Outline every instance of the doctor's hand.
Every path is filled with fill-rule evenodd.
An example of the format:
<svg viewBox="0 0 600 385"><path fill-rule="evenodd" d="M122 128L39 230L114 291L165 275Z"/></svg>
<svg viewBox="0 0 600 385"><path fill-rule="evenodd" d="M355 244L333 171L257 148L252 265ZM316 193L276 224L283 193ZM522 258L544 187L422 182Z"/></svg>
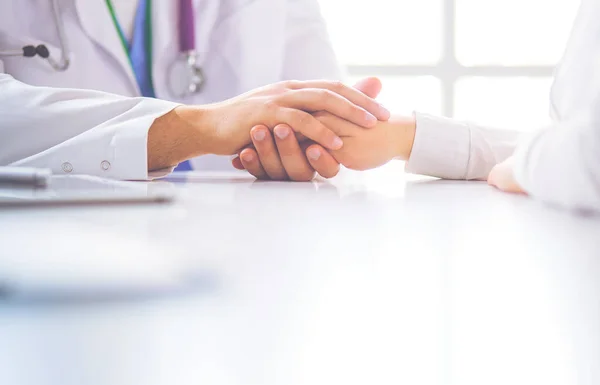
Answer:
<svg viewBox="0 0 600 385"><path fill-rule="evenodd" d="M310 114L316 111L326 111L337 116L341 116L359 126L368 128L376 125L378 120L389 120L390 113L376 101L360 92L339 82L325 81L286 81L254 90L223 102L205 106L179 106L153 123L148 134L148 164L149 170L164 168L193 157L205 154L232 155L251 143L250 128L261 124L273 128L279 124L285 124L296 132L331 150L340 149L343 145L341 138Z"/></svg>
<svg viewBox="0 0 600 385"><path fill-rule="evenodd" d="M253 146L247 148L240 152L239 156L232 161L233 166L241 170L245 169L259 179L306 181L313 179L316 172L326 178L333 178L339 171L339 163L321 146L299 135L294 135L292 128L285 124L279 124L274 129L274 136L264 124L253 127L251 131ZM371 77L359 81L353 88L372 98L376 98L380 92L382 87L381 81L377 78Z"/></svg>

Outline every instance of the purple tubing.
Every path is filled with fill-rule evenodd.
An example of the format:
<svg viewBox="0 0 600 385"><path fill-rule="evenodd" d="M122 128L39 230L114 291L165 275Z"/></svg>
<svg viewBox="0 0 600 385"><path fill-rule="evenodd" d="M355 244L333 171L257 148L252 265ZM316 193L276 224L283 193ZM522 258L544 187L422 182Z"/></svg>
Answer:
<svg viewBox="0 0 600 385"><path fill-rule="evenodd" d="M181 52L193 51L196 47L195 40L195 16L192 1L194 0L179 0L179 43Z"/></svg>

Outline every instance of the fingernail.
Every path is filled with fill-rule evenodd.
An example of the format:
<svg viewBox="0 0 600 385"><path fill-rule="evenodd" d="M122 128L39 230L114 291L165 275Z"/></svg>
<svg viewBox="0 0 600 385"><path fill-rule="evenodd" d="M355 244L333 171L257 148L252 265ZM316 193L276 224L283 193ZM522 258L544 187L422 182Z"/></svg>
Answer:
<svg viewBox="0 0 600 385"><path fill-rule="evenodd" d="M252 162L254 158L252 154L248 152L241 155L242 159L247 162Z"/></svg>
<svg viewBox="0 0 600 385"><path fill-rule="evenodd" d="M337 137L332 141L332 149L336 150L341 148L343 146L343 142L341 138Z"/></svg>
<svg viewBox="0 0 600 385"><path fill-rule="evenodd" d="M274 130L276 136L280 139L284 139L289 135L289 131L287 127L280 126L276 126Z"/></svg>
<svg viewBox="0 0 600 385"><path fill-rule="evenodd" d="M320 157L321 153L319 149L315 148L309 148L307 152L308 157L313 160L318 160Z"/></svg>
<svg viewBox="0 0 600 385"><path fill-rule="evenodd" d="M379 120L376 117L368 112L366 112L365 115L366 119L369 124L374 124Z"/></svg>
<svg viewBox="0 0 600 385"><path fill-rule="evenodd" d="M253 135L254 139L258 141L262 141L265 137L266 134L265 134L264 130L259 130L261 129L253 131Z"/></svg>
<svg viewBox="0 0 600 385"><path fill-rule="evenodd" d="M382 105L380 104L379 106L381 115L382 115L388 118L391 116L391 112L386 108Z"/></svg>

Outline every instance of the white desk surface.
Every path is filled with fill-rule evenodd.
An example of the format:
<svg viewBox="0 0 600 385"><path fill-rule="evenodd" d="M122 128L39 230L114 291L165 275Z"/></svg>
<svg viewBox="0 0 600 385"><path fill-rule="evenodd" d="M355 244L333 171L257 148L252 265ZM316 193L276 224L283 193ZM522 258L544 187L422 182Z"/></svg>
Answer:
<svg viewBox="0 0 600 385"><path fill-rule="evenodd" d="M63 385L297 384L566 385L600 384L600 218L571 215L521 197L501 194L482 183L414 180L401 174L392 182L377 171L363 174L348 173L332 182L294 183L264 183L239 174L194 174L187 183L173 183L181 198L176 203L155 206L24 209L0 210L1 248L11 244L5 230L17 224L32 226L32 238L43 229L65 242L78 236L76 232L61 233L60 228L95 227L99 243L108 232L171 251L177 263L211 283L186 291L153 296L73 301L26 301L0 300L0 385L58 384Z"/></svg>

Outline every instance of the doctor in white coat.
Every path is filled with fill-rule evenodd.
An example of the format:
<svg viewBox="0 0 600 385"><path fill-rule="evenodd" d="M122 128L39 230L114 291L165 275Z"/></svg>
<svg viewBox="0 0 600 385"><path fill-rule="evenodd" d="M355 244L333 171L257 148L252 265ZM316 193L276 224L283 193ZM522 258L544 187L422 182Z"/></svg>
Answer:
<svg viewBox="0 0 600 385"><path fill-rule="evenodd" d="M121 179L142 179L168 173L179 163L191 158L193 168L231 167L227 158L206 156L233 154L250 142L250 129L257 124L277 125L281 123L330 149L342 147L341 139L308 113L324 109L367 128L388 117L390 113L372 99L354 89L330 81L305 81L279 82L288 79L340 79L340 72L316 0L2 0L0 4L0 165L47 167L58 173L82 173Z"/></svg>

